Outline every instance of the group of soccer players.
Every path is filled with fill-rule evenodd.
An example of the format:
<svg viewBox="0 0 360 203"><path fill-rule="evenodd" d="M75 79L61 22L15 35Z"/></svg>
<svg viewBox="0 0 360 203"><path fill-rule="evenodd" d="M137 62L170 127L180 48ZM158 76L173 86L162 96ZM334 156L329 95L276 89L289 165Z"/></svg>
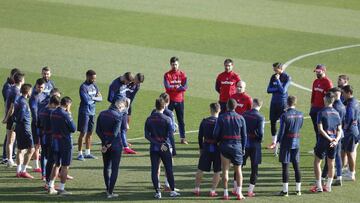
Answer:
<svg viewBox="0 0 360 203"><path fill-rule="evenodd" d="M66 179L73 179L68 173L72 158L72 132L79 131L77 160L97 159L90 151L95 123L96 103L104 100L96 83L96 73L92 70L86 71L86 81L81 84L79 92L81 102L79 107L77 128L72 118L71 111L72 99L66 96L62 97L51 78L51 71L46 66L42 70L42 78L37 79L34 87L25 83L25 76L19 69L13 69L3 87L3 95L5 103L5 116L3 121L7 129L4 144L3 161L10 167L16 166L16 178L34 178L27 171L30 160L34 159L35 167L32 171L41 173L49 193L67 195L72 193L65 190ZM223 199L230 199L228 188L230 165L234 168L233 178L234 184L232 192L238 200L245 198L242 192L243 181L242 168L250 157L251 174L247 197L255 197L254 191L262 158L261 146L264 135L265 117L259 112L264 103L259 98L252 98L246 92L246 84L233 70L234 62L227 58L224 62L224 71L216 78L215 89L219 94L219 102L210 104L210 117L203 119L200 125L198 137L200 156L195 181L194 195L199 196L203 171L208 172L213 168L214 173L209 196L214 197L218 196L216 189L220 181L221 171L224 188ZM317 78L313 83L310 114L314 127L316 143L314 150L314 170L316 182L311 192L331 192L331 185L342 185L342 177L355 181L356 152L359 139L360 114L358 101L353 97L353 90L346 75L339 76L338 87L333 87L330 79L326 77L326 65L319 64L314 68ZM155 101L155 108L145 122L145 137L150 143L151 177L155 192L154 198L162 198L159 180L161 161L165 168L165 190L170 192L170 197L176 197L180 195L175 187L173 168L176 152L174 133L178 128L180 136L180 144L188 144L185 134L184 109L184 94L188 88L186 75L180 68L179 58L173 56L170 60L170 70L164 74L163 80L165 91ZM131 105L144 79L144 75L140 73L134 75L130 72L126 72L110 83L108 96L109 108L99 113L96 123L96 133L100 138L104 168L103 172L107 198L118 197L114 190L118 174L122 151L128 154L136 154L127 141L126 136L131 118ZM299 165L300 155L300 133L304 118L303 113L296 109L297 97L287 95L291 78L285 71L284 65L280 63L273 63L274 74L271 76L267 91L272 96L270 107L270 118L272 142L267 149L273 149L282 165L282 174L283 188L278 194L282 196L288 196L289 164L292 163L295 172L296 188L296 195L301 195L301 174ZM55 180L60 177L60 186L55 187ZM325 157L325 165L322 171L320 165ZM15 156L14 150L15 141L18 149ZM280 119L279 131L275 126ZM326 183L322 185L322 178L327 178ZM85 138L85 152L83 155L83 144ZM172 111L175 111L178 124ZM12 157L16 156L16 163ZM347 170L341 171L346 166Z"/></svg>

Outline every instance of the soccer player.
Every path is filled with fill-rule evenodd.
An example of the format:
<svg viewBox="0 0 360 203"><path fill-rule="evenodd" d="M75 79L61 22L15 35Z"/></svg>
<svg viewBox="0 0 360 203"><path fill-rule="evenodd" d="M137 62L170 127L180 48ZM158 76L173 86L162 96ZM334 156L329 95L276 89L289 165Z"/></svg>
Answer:
<svg viewBox="0 0 360 203"><path fill-rule="evenodd" d="M245 149L245 145L247 141L246 124L244 118L240 115L235 112L235 109L237 105L236 101L234 99L230 99L227 103L227 112L221 114L217 120L214 131L214 136L220 144L219 145L220 150L221 154L222 172L223 177L222 178L224 186L224 193L223 197L225 200L229 200L228 187L228 175L229 171L230 163L232 163L236 174L237 188L236 192L238 201L245 198L242 194L242 183L243 179L241 167L243 163L243 157Z"/></svg>
<svg viewBox="0 0 360 203"><path fill-rule="evenodd" d="M221 73L217 76L215 87L215 89L219 94L219 103L221 107L221 111L220 114L226 112L226 104L232 95L236 93L236 85L240 80L240 76L236 73L233 71L234 63L232 59L225 59L224 63L224 67L225 71Z"/></svg>
<svg viewBox="0 0 360 203"><path fill-rule="evenodd" d="M289 169L289 163L292 163L294 169L296 185L296 195L301 196L301 174L299 165L300 153L299 149L300 145L300 131L302 127L304 118L303 113L295 109L296 108L297 98L294 96L288 96L287 100L287 104L288 108L280 117L280 128L278 136L278 141L280 144L280 149L279 160L282 164L282 175L283 189L279 193L280 196L288 196Z"/></svg>
<svg viewBox="0 0 360 203"><path fill-rule="evenodd" d="M335 150L338 143L341 137L341 122L339 114L332 106L335 99L335 95L333 93L329 92L324 95L324 103L325 107L318 112L317 120L319 135L316 145L314 149L314 170L316 181L316 185L311 188L310 192L331 192L331 186L333 181L334 173L334 160L336 152ZM323 158L327 158L328 170L328 177L326 185L322 186L321 181L321 161Z"/></svg>
<svg viewBox="0 0 360 203"><path fill-rule="evenodd" d="M144 74L140 73L137 73L134 78L133 82L132 82L129 84L127 86L128 89L126 93L126 97L130 99L130 106L128 110L128 114L127 119L128 119L127 123L130 124L131 117L132 111L132 104L138 91L139 91L142 82L143 84L144 80Z"/></svg>
<svg viewBox="0 0 360 203"><path fill-rule="evenodd" d="M291 77L286 73L282 63L277 62L272 65L273 67L274 74L271 76L267 90L267 93L272 94L272 97L270 107L270 123L271 127L272 143L266 148L270 149L274 149L276 146L277 141L276 138L277 133L276 124L277 121L286 108L286 104L288 95L288 89L290 85L291 81Z"/></svg>
<svg viewBox="0 0 360 203"><path fill-rule="evenodd" d="M195 178L195 186L194 193L196 196L200 196L200 186L204 170L205 171L210 172L212 166L214 174L212 180L212 186L208 196L213 197L217 197L216 189L218 184L220 180L221 164L220 152L218 148L216 140L213 135L214 130L217 119L220 112L220 105L217 103L210 103L210 112L211 116L203 119L199 127L198 140L200 152L200 157L198 163L198 169Z"/></svg>
<svg viewBox="0 0 360 203"><path fill-rule="evenodd" d="M52 143L51 147L54 163L51 174L49 184L49 194L53 195L57 194L64 195L71 195L72 193L65 190L65 185L67 178L68 170L71 162L72 156L72 138L71 133L74 133L76 131L76 127L71 115L71 107L72 101L70 97L63 97L60 103L60 107L53 111L50 117L51 128L52 134ZM54 186L55 180L58 175L60 167L61 169L60 176L61 182L60 180L59 190L57 191Z"/></svg>
<svg viewBox="0 0 360 203"><path fill-rule="evenodd" d="M134 77L131 72L126 72L125 74L117 78L110 84L109 88L108 99L107 97L108 102L112 103L112 105L115 101L126 97L127 87L134 79Z"/></svg>
<svg viewBox="0 0 360 203"><path fill-rule="evenodd" d="M50 97L50 99L49 104L44 108L40 110L38 114L39 126L41 129L41 159L42 179L46 180L45 189L48 190L49 184L51 171L54 164L54 160L53 160L51 147L52 139L51 123L50 116L54 110L60 106L60 97L56 95L54 95Z"/></svg>
<svg viewBox="0 0 360 203"><path fill-rule="evenodd" d="M248 135L247 140L245 147L245 151L244 160L243 166L246 165L246 161L250 156L251 164L251 168L250 183L247 194L248 197L254 197L255 195L254 190L258 174L258 165L261 164L262 159L261 144L262 140L263 140L265 120L264 116L259 113L263 103L260 99L254 98L252 102L252 110L246 111L243 115L246 123L247 135Z"/></svg>
<svg viewBox="0 0 360 203"><path fill-rule="evenodd" d="M324 105L324 101L323 99L328 90L333 87L333 85L331 81L326 75L326 69L325 65L321 64L319 64L315 67L314 71L316 74L317 79L313 82L311 100L311 107L309 115L310 115L315 133L316 137L316 141L319 139L320 133L318 132L317 115L320 110L326 105Z"/></svg>
<svg viewBox="0 0 360 203"><path fill-rule="evenodd" d="M39 103L40 103L46 98L46 94L44 93L43 93L45 86L45 81L43 78L39 78L36 82L35 86L29 100L29 104L31 112L31 119L32 117L31 127L34 145L35 145L34 159L35 167L33 170L33 172L41 173L42 172L39 164L40 148L40 132L41 134L38 124L38 109Z"/></svg>
<svg viewBox="0 0 360 203"><path fill-rule="evenodd" d="M156 112L150 115L147 119L145 125L145 137L150 143L151 174L153 186L156 192L153 198L159 199L162 197L159 185L158 172L160 158L163 163L165 167L166 173L167 178L169 182L171 190L170 197L176 197L181 195L175 191L175 184L173 172L172 170L173 166L172 156L171 149L172 147L169 139L173 132L171 121L169 117L163 114L165 107L165 103L162 99L157 99L155 103Z"/></svg>
<svg viewBox="0 0 360 203"><path fill-rule="evenodd" d="M33 153L34 153L34 145L33 138L31 130L31 114L29 106L27 100L31 93L31 84L23 84L20 89L21 95L15 102L14 112L13 117L14 115L14 120L16 124L15 130L18 150L17 155L17 160L16 158L17 166L16 177L27 178L33 179L34 177L29 174L26 170L26 168L29 163Z"/></svg>
<svg viewBox="0 0 360 203"><path fill-rule="evenodd" d="M337 177L334 183L332 184L335 186L341 186L342 184L342 167L341 150L341 146L343 135L343 133L336 147L335 163L336 173L336 177ZM342 125L343 125L346 112L346 108L342 102L341 99L342 90L338 87L335 87L328 90L331 92L335 94L336 96L335 100L333 104L333 107L339 114ZM326 178L328 173L327 161L325 158L325 162L324 167L322 173L322 178L324 179Z"/></svg>
<svg viewBox="0 0 360 203"><path fill-rule="evenodd" d="M344 132L343 144L342 149L342 157L345 157L345 153L348 159L349 171L345 176L345 179L355 181L356 158L355 151L357 149L359 133L359 128L358 128L360 112L358 100L353 96L353 88L349 85L343 86L343 95L346 100L347 105L346 106L346 111L343 128Z"/></svg>
<svg viewBox="0 0 360 203"><path fill-rule="evenodd" d="M338 78L337 84L340 89L341 87L341 89L345 86L349 84L349 79L350 79L348 75L339 75ZM343 96L342 97L341 95L341 100L344 104L345 100Z"/></svg>
<svg viewBox="0 0 360 203"><path fill-rule="evenodd" d="M80 103L78 117L78 122L77 129L80 133L78 140L78 155L77 160L84 161L86 157L86 159L96 159L95 155L92 155L90 151L91 145L91 140L94 124L94 120L96 108L96 102L102 101L102 96L96 83L96 72L92 70L88 70L86 73L86 82L82 83L79 90L80 98ZM84 156L82 151L83 145L83 140L85 136L85 143L86 147L85 152Z"/></svg>
<svg viewBox="0 0 360 203"><path fill-rule="evenodd" d="M15 68L11 70L10 75L7 79L3 86L2 90L2 94L4 101L5 105L6 103L6 101L8 93L10 89L14 84L14 80L13 78L15 74L16 73L20 71L19 69ZM8 160L7 161L6 148L7 139L6 133L4 137L3 152L1 164L7 164ZM13 152L15 152L15 149L13 149ZM15 145L14 146L15 148Z"/></svg>
<svg viewBox="0 0 360 203"><path fill-rule="evenodd" d="M6 122L7 135L6 152L8 160L7 166L10 167L16 166L12 158L13 151L13 147L16 135L14 131L14 124L13 117L15 102L18 98L20 95L20 90L21 86L25 83L25 76L23 73L19 72L14 75L14 85L10 88L7 96L5 113L5 117L2 122L5 124Z"/></svg>
<svg viewBox="0 0 360 203"><path fill-rule="evenodd" d="M116 182L118 174L120 161L121 159L122 147L120 135L120 131L122 123L123 116L126 109L127 102L124 97L122 100L118 100L113 104L110 105L109 109L101 112L98 117L97 122L96 132L100 139L102 147L101 152L102 152L104 168L103 169L104 182L105 182L107 198L111 198L118 197L118 194L114 194L113 192Z"/></svg>
<svg viewBox="0 0 360 203"><path fill-rule="evenodd" d="M168 107L168 109L172 111L175 109L177 119L179 128L179 132L181 140L180 144L188 144L185 137L185 133L184 112L184 94L188 87L187 81L187 77L185 73L179 69L179 58L175 57L171 57L170 62L171 70L165 73L164 76L164 86L167 94L168 93L170 97L170 103Z"/></svg>
<svg viewBox="0 0 360 203"><path fill-rule="evenodd" d="M54 88L55 88L55 83L51 80L50 79L51 75L51 71L49 67L46 66L42 68L42 73L41 71L42 77L45 81L45 87L43 92L45 93L43 94L50 95L51 90Z"/></svg>
<svg viewBox="0 0 360 203"><path fill-rule="evenodd" d="M246 83L243 81L239 81L237 84L236 89L236 93L231 96L231 98L235 99L237 103L237 106L235 110L237 113L241 115L252 108L252 98L245 92L246 88Z"/></svg>

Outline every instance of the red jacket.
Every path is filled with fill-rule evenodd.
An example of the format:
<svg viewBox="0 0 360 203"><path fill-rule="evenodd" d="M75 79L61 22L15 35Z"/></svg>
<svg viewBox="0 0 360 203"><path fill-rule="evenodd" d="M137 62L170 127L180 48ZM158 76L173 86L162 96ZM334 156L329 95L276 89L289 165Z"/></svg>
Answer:
<svg viewBox="0 0 360 203"><path fill-rule="evenodd" d="M218 75L217 79L216 80L216 84L215 88L218 93L220 94L219 97L219 101L222 102L227 102L233 94L237 93L236 92L236 85L240 80L240 76L234 72L232 71L230 72L224 72Z"/></svg>
<svg viewBox="0 0 360 203"><path fill-rule="evenodd" d="M323 108L324 107L324 103L323 98L329 89L333 87L333 85L330 79L326 77L318 79L316 79L313 83L311 101L311 107Z"/></svg>
<svg viewBox="0 0 360 203"><path fill-rule="evenodd" d="M187 83L187 79L186 75L183 71L177 70L179 71L170 70L164 74L164 84L166 92L170 96L170 100L174 102L183 102L184 100L184 93L187 89L188 88Z"/></svg>
<svg viewBox="0 0 360 203"><path fill-rule="evenodd" d="M238 114L242 114L246 111L250 110L252 106L252 98L245 92L243 93L236 93L231 96L231 98L236 100L237 104L237 106L235 110Z"/></svg>

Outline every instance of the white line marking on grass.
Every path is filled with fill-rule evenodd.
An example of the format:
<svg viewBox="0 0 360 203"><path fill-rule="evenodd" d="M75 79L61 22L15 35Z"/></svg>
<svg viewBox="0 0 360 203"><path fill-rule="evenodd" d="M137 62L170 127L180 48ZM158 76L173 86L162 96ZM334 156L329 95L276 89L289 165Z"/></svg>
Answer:
<svg viewBox="0 0 360 203"><path fill-rule="evenodd" d="M360 47L360 44L356 44L354 45L350 45L333 48L317 51L302 55L301 55L290 60L286 62L285 61L284 67L285 69L293 63L307 57L312 56L319 54L336 51L338 50L347 49L351 48ZM312 90L308 88L294 82L290 82L292 83L290 84L300 89L311 92Z"/></svg>

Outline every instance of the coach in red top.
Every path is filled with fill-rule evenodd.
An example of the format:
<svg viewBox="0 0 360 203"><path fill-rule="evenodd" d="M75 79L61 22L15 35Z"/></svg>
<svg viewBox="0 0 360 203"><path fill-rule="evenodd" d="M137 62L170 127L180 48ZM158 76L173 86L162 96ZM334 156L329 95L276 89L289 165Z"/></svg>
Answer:
<svg viewBox="0 0 360 203"><path fill-rule="evenodd" d="M187 79L186 75L183 71L179 70L179 58L175 57L171 57L170 62L171 70L165 73L164 78L164 84L166 91L167 95L168 93L170 97L170 103L168 107L168 109L172 111L175 109L176 114L179 127L179 132L181 140L181 144L188 144L188 143L185 138L185 134L184 111L184 94L188 87L187 84Z"/></svg>
<svg viewBox="0 0 360 203"><path fill-rule="evenodd" d="M310 112L309 114L312 120L315 133L316 133L316 138L318 141L319 135L317 125L317 115L320 110L326 105L324 105L324 101L323 99L328 90L333 87L332 81L327 77L326 76L325 71L326 73L326 68L324 64L320 64L315 67L314 71L316 74L317 78L313 83L312 90L311 103L311 107Z"/></svg>
<svg viewBox="0 0 360 203"><path fill-rule="evenodd" d="M232 95L236 93L236 85L240 80L240 76L234 72L232 71L234 64L232 60L231 59L227 59L224 61L224 65L225 71L218 75L215 86L216 91L219 93L219 103L221 107L221 113L224 113L226 110L226 104Z"/></svg>
<svg viewBox="0 0 360 203"><path fill-rule="evenodd" d="M250 95L249 95L245 92L246 88L246 83L243 81L239 81L237 84L237 86L236 93L231 96L231 98L235 99L237 103L236 110L235 108L236 113L240 114L241 115L245 113L246 111L251 110L252 106L252 99Z"/></svg>

